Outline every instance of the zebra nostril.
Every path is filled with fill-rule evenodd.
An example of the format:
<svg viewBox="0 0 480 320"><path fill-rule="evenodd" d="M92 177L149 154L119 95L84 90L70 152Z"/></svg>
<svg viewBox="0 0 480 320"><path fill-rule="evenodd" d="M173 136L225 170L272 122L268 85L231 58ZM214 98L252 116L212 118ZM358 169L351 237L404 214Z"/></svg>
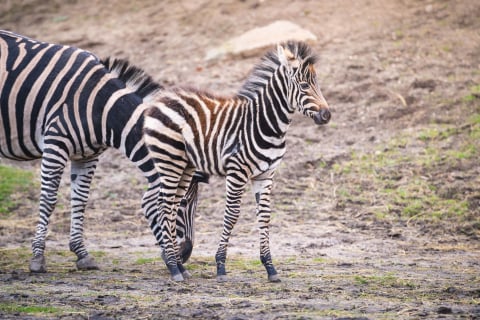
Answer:
<svg viewBox="0 0 480 320"><path fill-rule="evenodd" d="M331 117L331 114L329 110L325 109L321 110L315 114L314 119L315 123L319 125L328 123Z"/></svg>
<svg viewBox="0 0 480 320"><path fill-rule="evenodd" d="M331 114L329 110L322 110L320 113L321 118L324 122L325 123L326 123L330 120L331 116Z"/></svg>
<svg viewBox="0 0 480 320"><path fill-rule="evenodd" d="M313 120L314 120L316 124L327 124L330 119L330 111L326 110L320 110L313 116Z"/></svg>

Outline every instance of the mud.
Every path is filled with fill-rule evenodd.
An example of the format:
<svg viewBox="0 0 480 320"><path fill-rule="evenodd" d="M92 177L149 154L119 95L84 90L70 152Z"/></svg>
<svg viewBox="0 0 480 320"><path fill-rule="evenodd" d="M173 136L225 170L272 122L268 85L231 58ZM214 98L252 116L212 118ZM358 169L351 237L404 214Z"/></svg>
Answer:
<svg viewBox="0 0 480 320"><path fill-rule="evenodd" d="M15 196L23 200L9 215L0 218L0 319L163 319L480 319L480 192L478 144L473 145L473 155L449 161L451 154L476 128L469 119L480 112L480 99L473 87L480 85L480 4L474 1L306 1L112 1L28 1L0 3L0 27L38 39L83 47L102 57L110 55L129 59L163 84L186 84L229 95L237 90L259 57L232 57L220 60L204 61L207 50L254 27L285 18L315 33L320 40L312 46L320 57L317 70L324 95L332 108L332 122L322 128L297 114L288 134L286 158L277 173L273 196L274 213L270 232L273 257L282 282L269 283L258 258L258 245L253 196L247 192L239 222L232 235L227 264L229 282L216 283L214 257L222 226L224 180L212 177L210 185L201 185L194 252L187 266L193 277L184 283L172 283L139 206L145 184L140 173L114 149L103 154L92 188L85 225L87 244L102 270L76 272L74 255L68 252L69 212L69 178L65 174L58 206L53 216L47 243L47 274L29 275L30 245L37 217L37 190ZM429 208L461 200L464 205L451 214L429 219ZM2 163L40 172L38 162L16 163L0 159ZM425 210L405 216L408 198ZM389 189L414 192L392 200ZM433 149L437 150L433 164L420 162ZM393 159L412 159L396 163L380 162L382 156L393 155ZM436 138L435 130L449 133L449 139ZM435 187L435 198L424 198ZM371 171L380 179L371 179Z"/></svg>

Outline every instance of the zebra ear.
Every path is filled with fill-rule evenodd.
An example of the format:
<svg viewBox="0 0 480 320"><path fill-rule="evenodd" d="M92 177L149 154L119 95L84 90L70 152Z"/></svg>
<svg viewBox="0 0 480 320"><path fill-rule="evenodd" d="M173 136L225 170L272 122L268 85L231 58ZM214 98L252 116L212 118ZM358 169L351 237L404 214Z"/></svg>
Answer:
<svg viewBox="0 0 480 320"><path fill-rule="evenodd" d="M284 65L290 69L299 67L300 63L293 53L291 52L289 48L285 48L281 45L277 45L277 54L279 58L281 64Z"/></svg>

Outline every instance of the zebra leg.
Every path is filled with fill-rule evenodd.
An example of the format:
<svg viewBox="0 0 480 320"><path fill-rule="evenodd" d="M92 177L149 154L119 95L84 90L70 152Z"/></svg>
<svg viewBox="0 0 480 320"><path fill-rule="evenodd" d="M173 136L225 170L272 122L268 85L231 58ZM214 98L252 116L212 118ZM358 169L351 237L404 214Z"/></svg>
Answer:
<svg viewBox="0 0 480 320"><path fill-rule="evenodd" d="M83 230L84 214L89 194L91 182L99 159L98 156L93 158L77 161L72 161L71 166L71 216L70 239L69 247L71 251L75 253L78 259L76 263L77 269L82 270L89 270L100 269L93 258L89 255L84 243L83 234Z"/></svg>
<svg viewBox="0 0 480 320"><path fill-rule="evenodd" d="M165 257L165 262L171 274L172 280L177 281L183 281L184 279L183 273L186 271L181 263L178 251L178 247L175 236L176 236L176 222L177 216L176 207L185 193L186 190L182 191L182 178L184 175L185 168L180 172L176 170L166 170L163 172L159 168L160 180L160 191L158 199L158 205L159 211L157 220L157 224L161 226L161 238L159 242L164 253ZM189 185L189 179L186 185ZM185 160L185 166L187 163Z"/></svg>
<svg viewBox="0 0 480 320"><path fill-rule="evenodd" d="M179 208L180 202L184 198L191 181L194 170L193 168L186 168L177 184L171 175L167 180L170 182L171 189L175 183L177 186L175 194L173 198L173 204L170 206L168 201L163 203L166 209L171 212L171 219L169 222L167 227L171 236L173 248L173 251L176 263L176 267L172 265L171 257L168 256L166 248L168 248L168 241L166 246L162 250L162 257L172 275L172 279L176 281L181 281L191 277L190 273L183 267L182 260L179 253L179 246L177 240L176 241L177 227L176 222L179 220L177 214L177 208ZM177 268L180 273L181 277L177 275ZM183 224L183 221L179 222Z"/></svg>
<svg viewBox="0 0 480 320"><path fill-rule="evenodd" d="M269 226L271 214L270 203L270 195L272 187L272 179L270 178L263 179L252 180L252 184L256 202L257 203L256 210L256 214L259 227L260 249L260 260L266 269L268 276L268 280L271 282L280 282L277 272L274 267L271 256L269 242Z"/></svg>
<svg viewBox="0 0 480 320"><path fill-rule="evenodd" d="M166 190L171 190L170 179L165 180L165 176L159 174L157 170L153 170L151 175L147 176L149 184L147 189L142 199L142 209L152 231L157 241L161 248L161 255L171 274L174 281L183 281L184 279L177 262L176 254L174 250L171 225L175 226L176 221L169 216L173 206L176 190L171 192L172 196L169 196L173 200L167 201L167 197L170 192L166 194ZM174 185L179 185L178 182ZM170 186L167 188L164 186Z"/></svg>
<svg viewBox="0 0 480 320"><path fill-rule="evenodd" d="M175 206L179 204L181 197L185 194L186 188L183 192L177 193L183 177L185 173L190 173L190 179L193 172L193 168L188 168L189 161L186 154L186 147L181 144L183 137L180 129L175 126L166 131L169 133L166 144L163 140L165 136L156 131L150 130L147 126L144 130L144 137L145 143L149 150L149 154L154 164L158 182L156 206L158 213L145 211L146 216L149 220L150 225L164 253L167 267L174 281L182 281L185 279L181 273L185 271L179 258L178 247L175 237L177 212ZM149 192L149 197L156 194ZM147 114L146 124L149 118ZM177 142L172 145L172 141ZM168 146L166 149L164 143ZM151 185L151 178L149 182ZM143 197L146 199L147 195Z"/></svg>
<svg viewBox="0 0 480 320"><path fill-rule="evenodd" d="M223 282L227 281L226 270L225 265L226 261L227 249L230 235L238 219L240 211L241 200L246 184L246 179L239 180L240 177L236 175L227 175L226 180L226 206L224 216L222 236L215 256L217 271L217 282Z"/></svg>
<svg viewBox="0 0 480 320"><path fill-rule="evenodd" d="M159 224L161 227L161 239L160 243L165 255L165 262L173 281L183 281L184 279L182 274L185 270L179 261L178 252L178 248L175 237L176 227L176 214L174 207L175 195L170 196L166 194L164 188L162 188L161 196L159 198L160 203L159 206Z"/></svg>
<svg viewBox="0 0 480 320"><path fill-rule="evenodd" d="M32 250L33 256L31 260L29 268L31 272L38 273L46 272L46 264L44 255L46 234L50 217L56 205L58 189L61 179L67 160L56 152L50 149L45 149L41 164L41 189L39 211L39 220L37 224L35 236L32 245Z"/></svg>

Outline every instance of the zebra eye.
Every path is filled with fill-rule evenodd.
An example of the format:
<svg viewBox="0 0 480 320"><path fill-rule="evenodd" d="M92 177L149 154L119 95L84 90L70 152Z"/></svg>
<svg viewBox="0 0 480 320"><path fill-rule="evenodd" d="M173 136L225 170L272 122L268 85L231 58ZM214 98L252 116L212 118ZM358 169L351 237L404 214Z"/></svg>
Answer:
<svg viewBox="0 0 480 320"><path fill-rule="evenodd" d="M311 87L310 86L307 82L303 82L299 83L300 88L303 90L307 90Z"/></svg>

